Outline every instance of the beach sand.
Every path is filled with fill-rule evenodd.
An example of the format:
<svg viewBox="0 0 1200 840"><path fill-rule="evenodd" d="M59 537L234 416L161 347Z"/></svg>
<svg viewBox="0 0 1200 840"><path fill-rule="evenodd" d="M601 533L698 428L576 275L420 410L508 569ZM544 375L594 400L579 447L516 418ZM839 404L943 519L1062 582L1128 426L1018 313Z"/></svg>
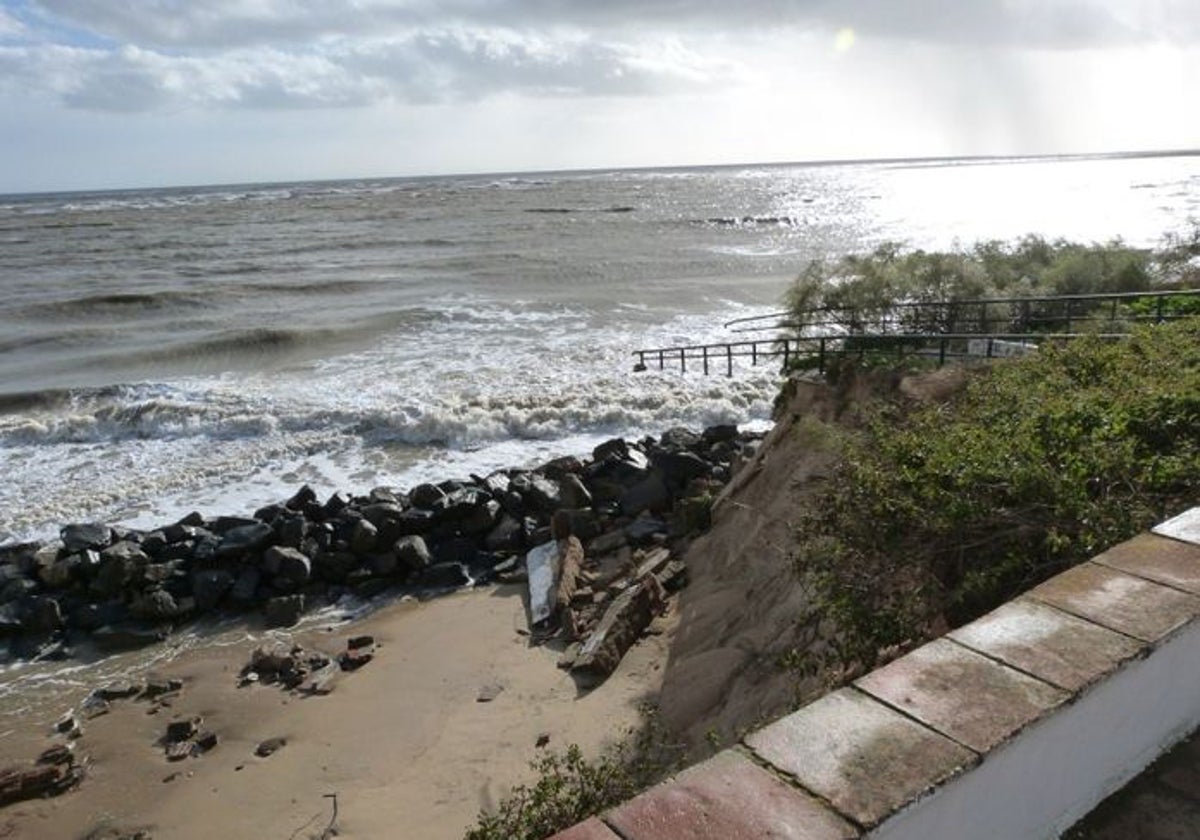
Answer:
<svg viewBox="0 0 1200 840"><path fill-rule="evenodd" d="M589 756L639 724L642 704L656 701L675 623L674 613L658 620L605 683L584 693L557 665L560 645L530 646L519 585L463 592L431 601L393 604L358 622L321 626L295 634L296 643L335 654L351 635L373 634L377 644L374 660L356 672L342 674L330 695L303 697L266 684L237 688L238 675L255 643L191 651L158 672L185 680L184 690L170 708L150 716L146 701L115 701L111 712L87 723L77 751L92 758L91 770L80 788L57 798L20 803L0 810L0 838L70 838L106 836L103 829L147 829L155 839L319 837L330 821L334 793L338 799L337 836L348 838L458 838L473 822L480 808L494 806L512 785L534 778L528 764L545 749L560 749L577 742ZM168 763L159 742L170 719L200 715L221 740L209 754ZM40 731L8 744L25 750L5 759L31 758L54 741ZM253 755L258 742L280 735L288 744L265 759ZM490 702L479 702L481 688L503 687ZM549 737L548 747L534 746L543 734Z"/></svg>

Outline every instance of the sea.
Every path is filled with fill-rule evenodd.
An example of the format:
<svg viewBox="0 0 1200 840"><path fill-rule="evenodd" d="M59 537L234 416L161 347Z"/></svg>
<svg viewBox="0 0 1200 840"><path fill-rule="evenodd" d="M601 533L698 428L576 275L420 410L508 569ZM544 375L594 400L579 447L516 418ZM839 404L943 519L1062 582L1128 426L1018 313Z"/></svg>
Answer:
<svg viewBox="0 0 1200 840"><path fill-rule="evenodd" d="M539 463L561 454L584 454L606 437L657 434L674 425L767 424L779 370L739 366L733 377L632 370L634 349L728 340L730 319L776 311L789 282L811 261L867 250L887 240L936 249L1028 235L1149 245L1193 227L1200 216L1200 156L937 160L401 178L0 196L0 542L55 536L61 523L97 520L146 528L189 513L246 514L309 483L319 493L367 491Z"/></svg>

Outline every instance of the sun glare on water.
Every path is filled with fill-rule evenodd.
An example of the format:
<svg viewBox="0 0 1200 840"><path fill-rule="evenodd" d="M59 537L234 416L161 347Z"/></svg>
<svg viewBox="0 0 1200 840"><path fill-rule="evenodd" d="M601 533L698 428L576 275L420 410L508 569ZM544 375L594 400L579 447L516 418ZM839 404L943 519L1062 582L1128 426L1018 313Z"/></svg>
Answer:
<svg viewBox="0 0 1200 840"><path fill-rule="evenodd" d="M854 30L849 27L839 29L835 36L834 47L836 52L841 53L847 52L854 46L856 38Z"/></svg>

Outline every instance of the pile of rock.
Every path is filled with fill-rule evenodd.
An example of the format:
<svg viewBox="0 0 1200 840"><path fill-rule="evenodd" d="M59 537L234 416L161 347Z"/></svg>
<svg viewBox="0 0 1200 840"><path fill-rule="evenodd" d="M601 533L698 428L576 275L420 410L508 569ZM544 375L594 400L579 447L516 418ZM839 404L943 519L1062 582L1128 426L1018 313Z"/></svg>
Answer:
<svg viewBox="0 0 1200 840"><path fill-rule="evenodd" d="M550 539L549 518L560 509L570 516L572 530L595 555L660 543L707 525L708 501L729 477L734 460L758 443L759 435L739 433L735 426L714 426L699 434L680 428L637 442L616 438L596 447L590 460L562 457L533 470L503 470L487 476L417 486L406 493L382 486L361 497L338 492L322 502L308 486L286 501L259 509L252 517L206 517L196 512L164 528L142 531L93 523L65 525L57 542L0 545L0 640L7 639L10 655L22 658L69 656L68 643L84 635L110 650L162 640L176 624L216 611L260 611L269 626L293 625L306 609L349 591L366 597L396 585L438 591L492 579L496 566Z"/></svg>

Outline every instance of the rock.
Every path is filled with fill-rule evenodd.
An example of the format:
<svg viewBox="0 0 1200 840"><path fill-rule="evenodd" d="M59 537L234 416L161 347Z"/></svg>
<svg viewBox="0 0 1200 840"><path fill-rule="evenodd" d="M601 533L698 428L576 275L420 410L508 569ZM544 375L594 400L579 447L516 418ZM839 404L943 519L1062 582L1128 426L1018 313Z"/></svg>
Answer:
<svg viewBox="0 0 1200 840"><path fill-rule="evenodd" d="M477 693L476 702L481 703L491 702L504 691L504 686L496 682L492 682L481 687Z"/></svg>
<svg viewBox="0 0 1200 840"><path fill-rule="evenodd" d="M404 511L395 524L395 529L400 536L411 535L423 535L428 533L436 523L434 513L428 509L412 508Z"/></svg>
<svg viewBox="0 0 1200 840"><path fill-rule="evenodd" d="M476 479L476 483L483 489L487 491L493 498L498 498L508 491L511 483L509 476L503 472L498 471L490 474L486 477L482 479Z"/></svg>
<svg viewBox="0 0 1200 840"><path fill-rule="evenodd" d="M326 502L323 509L326 517L333 517L350 507L352 501L350 497L344 493L340 492L334 492Z"/></svg>
<svg viewBox="0 0 1200 840"><path fill-rule="evenodd" d="M395 527L404 512L403 508L396 502L377 501L363 507L361 512L364 518L382 534L386 534L389 529Z"/></svg>
<svg viewBox="0 0 1200 840"><path fill-rule="evenodd" d="M32 598L28 603L23 622L25 629L30 632L37 634L48 634L61 629L64 625L64 620L59 602L54 598L46 596Z"/></svg>
<svg viewBox="0 0 1200 840"><path fill-rule="evenodd" d="M670 495L661 475L653 472L644 479L623 493L620 498L620 512L626 516L635 516L645 510L664 511L670 507Z"/></svg>
<svg viewBox="0 0 1200 840"><path fill-rule="evenodd" d="M370 635L358 635L347 640L347 649L358 649L372 646L376 643L374 637Z"/></svg>
<svg viewBox="0 0 1200 840"><path fill-rule="evenodd" d="M92 640L98 647L108 650L131 649L162 641L169 635L169 629L161 625L150 625L132 621L124 621L117 623L103 625L92 632Z"/></svg>
<svg viewBox="0 0 1200 840"><path fill-rule="evenodd" d="M485 548L489 551L518 551L523 548L524 540L524 534L521 521L506 513L501 516L499 521L488 533L484 541Z"/></svg>
<svg viewBox="0 0 1200 840"><path fill-rule="evenodd" d="M358 555L364 555L373 551L376 547L377 529L371 522L365 519L357 520L353 527L349 542L351 551Z"/></svg>
<svg viewBox="0 0 1200 840"><path fill-rule="evenodd" d="M401 567L411 572L421 572L432 564L432 556L423 538L415 535L401 537L395 544L394 552Z"/></svg>
<svg viewBox="0 0 1200 840"><path fill-rule="evenodd" d="M459 526L464 534L478 535L490 531L499 519L501 512L501 506L499 502L490 499L475 506L461 521Z"/></svg>
<svg viewBox="0 0 1200 840"><path fill-rule="evenodd" d="M181 691L183 687L183 680L176 678L170 678L166 679L156 679L148 681L143 690L140 691L139 699L148 700L152 700L167 694L170 694Z"/></svg>
<svg viewBox="0 0 1200 840"><path fill-rule="evenodd" d="M710 464L692 452L662 452L656 453L652 460L652 464L660 470L667 485L674 488L678 491L685 487L693 479L709 475L713 469Z"/></svg>
<svg viewBox="0 0 1200 840"><path fill-rule="evenodd" d="M68 588L73 582L81 563L80 554L72 554L37 569L37 577L44 587L51 590L59 590Z"/></svg>
<svg viewBox="0 0 1200 840"><path fill-rule="evenodd" d="M9 604L37 591L38 587L37 582L23 577L10 580L0 587L0 605Z"/></svg>
<svg viewBox="0 0 1200 840"><path fill-rule="evenodd" d="M267 601L264 606L264 616L267 627L286 627L295 625L304 611L304 595L297 594L272 598Z"/></svg>
<svg viewBox="0 0 1200 840"><path fill-rule="evenodd" d="M91 631L108 624L115 624L126 620L129 616L128 608L122 600L111 600L106 602L86 604L80 606L71 613L71 624L82 630Z"/></svg>
<svg viewBox="0 0 1200 840"><path fill-rule="evenodd" d="M592 495L577 474L567 474L559 480L562 502L564 507L575 509L588 508L592 503Z"/></svg>
<svg viewBox="0 0 1200 840"><path fill-rule="evenodd" d="M182 614L183 610L172 595L163 589L156 588L134 595L129 604L130 613L136 618L160 621L172 619Z"/></svg>
<svg viewBox="0 0 1200 840"><path fill-rule="evenodd" d="M273 524L276 535L277 544L285 547L300 548L308 531L308 521L301 515L292 514L290 515L281 515Z"/></svg>
<svg viewBox="0 0 1200 840"><path fill-rule="evenodd" d="M35 762L40 765L57 765L73 763L75 759L73 744L59 744L48 748L41 753Z"/></svg>
<svg viewBox="0 0 1200 840"><path fill-rule="evenodd" d="M190 741L186 741L169 742L164 745L164 750L167 760L172 762L183 760L191 755L193 746Z"/></svg>
<svg viewBox="0 0 1200 840"><path fill-rule="evenodd" d="M191 589L196 602L197 609L202 612L206 612L216 607L230 590L234 587L235 579L230 572L218 569L194 572L191 581Z"/></svg>
<svg viewBox="0 0 1200 840"><path fill-rule="evenodd" d="M649 625L656 611L655 594L652 587L639 583L623 591L608 607L594 631L583 641L571 671L589 681L603 679L614 671L625 653Z"/></svg>
<svg viewBox="0 0 1200 840"><path fill-rule="evenodd" d="M14 602L11 602L0 605L0 637L7 635L15 635L23 630L23 611L18 603Z"/></svg>
<svg viewBox="0 0 1200 840"><path fill-rule="evenodd" d="M168 545L168 541L163 530L157 530L149 533L144 536L141 542L142 550L153 557L157 557L158 553Z"/></svg>
<svg viewBox="0 0 1200 840"><path fill-rule="evenodd" d="M589 542L587 548L588 554L593 557L603 555L616 551L629 544L623 529L618 529L601 534Z"/></svg>
<svg viewBox="0 0 1200 840"><path fill-rule="evenodd" d="M102 549L108 546L112 539L112 531L108 526L101 523L66 524L60 531L60 539L65 549L71 553L77 552L87 549Z"/></svg>
<svg viewBox="0 0 1200 840"><path fill-rule="evenodd" d="M513 488L518 490L529 507L538 512L549 515L559 508L564 506L562 492L559 483L549 478L536 474L531 474L517 477L524 480L518 486L518 480L513 481Z"/></svg>
<svg viewBox="0 0 1200 840"><path fill-rule="evenodd" d="M192 739L198 732L203 719L197 716L183 720L172 721L167 726L164 740L168 743L176 743Z"/></svg>
<svg viewBox="0 0 1200 840"><path fill-rule="evenodd" d="M312 566L323 580L335 583L340 583L346 580L348 576L358 568L359 564L358 557L347 551L324 551L316 555Z"/></svg>
<svg viewBox="0 0 1200 840"><path fill-rule="evenodd" d="M120 552L106 556L102 553L100 563L89 585L89 592L101 599L106 599L119 596L141 570L136 560L121 550Z"/></svg>
<svg viewBox="0 0 1200 840"><path fill-rule="evenodd" d="M192 511L180 519L176 524L186 527L199 527L205 525L205 519L202 514L196 511Z"/></svg>
<svg viewBox="0 0 1200 840"><path fill-rule="evenodd" d="M629 444L622 438L614 438L600 444L593 449L592 456L593 462L601 462L611 457L622 459L626 459L629 454Z"/></svg>
<svg viewBox="0 0 1200 840"><path fill-rule="evenodd" d="M238 604L243 605L251 603L255 598L261 576L257 567L247 565L242 567L235 582L228 593L231 600Z"/></svg>
<svg viewBox="0 0 1200 840"><path fill-rule="evenodd" d="M266 547L274 537L274 532L270 525L258 521L233 528L224 533L216 549L216 556L220 558L236 557L245 554L260 551Z"/></svg>
<svg viewBox="0 0 1200 840"><path fill-rule="evenodd" d="M197 734L192 749L192 755L201 755L213 749L218 743L218 737L216 733L209 730Z"/></svg>
<svg viewBox="0 0 1200 840"><path fill-rule="evenodd" d="M440 488L432 484L425 483L417 486L410 493L410 501L416 507L424 509L430 509L441 499L446 495Z"/></svg>
<svg viewBox="0 0 1200 840"><path fill-rule="evenodd" d="M675 427L663 433L659 442L663 448L677 451L696 448L702 444L704 438L689 429L681 427Z"/></svg>
<svg viewBox="0 0 1200 840"><path fill-rule="evenodd" d="M39 766L32 768L24 768L12 767L0 769L0 805L36 798L58 795L75 786L82 778L83 770L78 765L68 763Z"/></svg>
<svg viewBox="0 0 1200 840"><path fill-rule="evenodd" d="M390 577L395 575L400 568L399 560L394 552L385 552L387 553L373 554L366 558L366 566L373 574L383 577Z"/></svg>
<svg viewBox="0 0 1200 840"><path fill-rule="evenodd" d="M290 499L285 502L285 506L296 511L302 510L305 506L317 502L317 494L310 486L306 484L294 495Z"/></svg>
<svg viewBox="0 0 1200 840"><path fill-rule="evenodd" d="M702 433L702 440L709 445L725 442L730 442L736 440L738 436L738 427L733 424L719 424L705 428Z"/></svg>
<svg viewBox="0 0 1200 840"><path fill-rule="evenodd" d="M354 671L369 663L373 658L373 654L366 650L360 648L358 649L349 649L341 653L338 657L338 663L342 671Z"/></svg>
<svg viewBox="0 0 1200 840"><path fill-rule="evenodd" d="M260 508L254 512L252 519L273 525L276 519L280 516L285 514L288 509L282 504L271 504Z"/></svg>
<svg viewBox="0 0 1200 840"><path fill-rule="evenodd" d="M669 531L667 524L663 521L650 516L640 516L624 528L624 533L630 543L637 544L648 542L655 534L665 534Z"/></svg>
<svg viewBox="0 0 1200 840"><path fill-rule="evenodd" d="M260 742L255 749L255 755L259 757L268 757L280 749L287 744L287 739L283 737L273 737Z"/></svg>
<svg viewBox="0 0 1200 840"><path fill-rule="evenodd" d="M222 537L238 530L252 528L258 525L263 524L252 518L233 516L220 516L206 525L208 529L215 534Z"/></svg>
<svg viewBox="0 0 1200 840"><path fill-rule="evenodd" d="M465 585L470 582L466 569L463 564L454 562L432 564L423 570L419 579L421 585L430 588L457 588Z"/></svg>
<svg viewBox="0 0 1200 840"><path fill-rule="evenodd" d="M311 575L311 562L308 557L296 549L277 546L272 546L263 554L262 567L263 571L274 576L274 584L283 589L296 589L308 582Z"/></svg>
<svg viewBox="0 0 1200 840"><path fill-rule="evenodd" d="M455 537L438 541L432 550L434 564L456 563L468 566L475 564L478 559L478 544L475 539L468 537Z"/></svg>

